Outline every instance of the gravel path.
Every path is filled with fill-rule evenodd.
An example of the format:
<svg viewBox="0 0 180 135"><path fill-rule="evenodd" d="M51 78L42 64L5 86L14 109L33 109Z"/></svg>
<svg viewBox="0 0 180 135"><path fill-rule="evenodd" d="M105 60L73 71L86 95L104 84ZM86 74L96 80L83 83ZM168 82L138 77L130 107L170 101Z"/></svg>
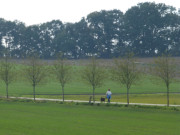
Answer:
<svg viewBox="0 0 180 135"><path fill-rule="evenodd" d="M167 104L156 104L142 103L129 103L131 105L140 105L155 106L167 106ZM41 101L45 100L46 101L64 101L61 99L55 99L41 98L36 98L36 100ZM78 102L83 103L87 103L90 101L76 100L63 100L66 102ZM33 98L21 97L9 97L12 98L17 99L15 98L20 99L28 99L33 100ZM111 104L126 104L128 103L121 102L111 102ZM175 107L180 107L180 105L171 105L171 104L168 106ZM95 101L95 103L102 103L99 101ZM101 102L104 103L108 103L106 102Z"/></svg>

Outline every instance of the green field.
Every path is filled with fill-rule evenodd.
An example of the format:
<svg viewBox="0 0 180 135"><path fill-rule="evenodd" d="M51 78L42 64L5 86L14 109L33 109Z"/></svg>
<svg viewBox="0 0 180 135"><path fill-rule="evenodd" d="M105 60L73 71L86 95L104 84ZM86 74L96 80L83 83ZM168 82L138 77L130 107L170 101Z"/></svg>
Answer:
<svg viewBox="0 0 180 135"><path fill-rule="evenodd" d="M144 75L140 81L135 85L132 86L130 90L130 102L133 103L153 103L166 104L166 94L160 94L156 95L151 93L166 93L166 89L165 85L159 82L160 83L154 83L155 81L156 80L152 81L152 80L148 75ZM80 76L81 69L83 68L83 64L79 62L78 64L76 63L76 65L72 65L74 70L71 82L66 85L65 88L65 94L92 94L92 87L83 82ZM33 93L32 87L29 83L24 80L22 72L23 68L23 65L18 64L17 63L16 68L18 70L17 77L16 81L12 83L9 87L9 96L15 96L20 97L18 96L32 97L32 93ZM95 92L97 94L103 94L101 95L96 95L96 99L98 102L101 96L105 96L105 94L108 88L110 88L113 94L112 102L126 102L126 88L123 86L117 83L112 81L108 76L102 87L96 89ZM51 73L47 78L46 83L40 85L36 87L36 94L41 94L43 95L39 96L36 97L55 98L63 98L60 96L51 96L46 94L62 94L61 87L59 83L57 81ZM65 99L84 100L89 100L89 95L82 95L84 96L76 95L71 95L69 96L65 95ZM171 94L170 97L170 104L180 104L180 94ZM175 82L170 85L170 92L180 93L180 86L179 82ZM6 95L5 86L3 82L0 82L0 96L4 96ZM107 64L108 60L102 62L102 64ZM87 63L87 61L83 61L83 63ZM141 93L143 94L138 94ZM114 95L117 94L119 95Z"/></svg>
<svg viewBox="0 0 180 135"><path fill-rule="evenodd" d="M130 93L155 93L166 92L166 88L164 84L158 83L160 84L154 84L149 77L145 76L143 76L141 81L136 84L137 85L132 85L131 90L130 88ZM65 85L65 94L91 94L92 92L92 87L88 85L84 82L81 79L80 75L76 75L75 73L76 78L74 77L71 81L71 82ZM20 76L15 82L9 85L9 94L11 95L15 95L32 94L32 86ZM60 84L52 77L48 77L46 83L44 84L42 84L36 87L36 93L39 94L60 94L62 93ZM108 78L107 78L102 87L96 89L95 92L96 93L106 93L107 89L110 88L113 94L114 93L126 93L126 88L123 86L115 82L114 82ZM179 82L175 82L170 85L170 92L175 92L180 93L180 86ZM0 84L0 93L1 95L5 95L6 94L5 87L4 83L2 81Z"/></svg>
<svg viewBox="0 0 180 135"><path fill-rule="evenodd" d="M99 105L101 106L93 105L94 106L88 105L62 104L56 103L48 103L16 102L0 101L0 109L1 107L0 116L1 116L0 123L0 134L3 135L67 135L110 135L108 134L117 135L180 135L179 123L180 125L180 113L178 110L147 108L141 108L120 106L113 106Z"/></svg>

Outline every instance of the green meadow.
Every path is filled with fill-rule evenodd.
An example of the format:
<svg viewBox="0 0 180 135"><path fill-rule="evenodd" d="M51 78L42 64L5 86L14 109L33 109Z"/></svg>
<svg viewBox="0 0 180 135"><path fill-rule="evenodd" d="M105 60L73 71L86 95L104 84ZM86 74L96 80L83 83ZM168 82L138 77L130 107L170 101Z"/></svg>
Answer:
<svg viewBox="0 0 180 135"><path fill-rule="evenodd" d="M164 84L159 82L160 83L153 83L153 82L150 77L144 76L142 76L142 78L136 85L132 85L131 90L130 88L130 93L143 93L147 94L152 93L164 93L166 92L166 88ZM72 80L68 83L65 86L65 94L91 94L92 92L92 87L87 84L82 80L81 79L80 75L77 73L81 72L79 71L76 72L79 72L72 75ZM36 87L36 93L39 94L60 94L62 93L60 83L59 84L55 78L54 78L52 74L49 74L47 78L46 83L41 84ZM9 86L9 94L14 95L32 94L32 87L28 82L24 80L23 75L19 75L21 76L17 76L17 80L11 84ZM114 93L119 94L126 93L126 88L120 84L116 82L114 82L107 77L107 78L102 86L98 88L96 88L95 93L100 94L106 93L107 89L110 88L113 94ZM173 92L180 93L180 87L179 82L175 82L170 85L170 92ZM5 95L5 85L2 81L0 84L0 94Z"/></svg>
<svg viewBox="0 0 180 135"><path fill-rule="evenodd" d="M180 125L180 113L178 109L174 110L170 108L167 109L163 107L162 109L141 107L140 108L136 107L115 106L101 105L84 105L71 103L67 104L57 103L49 103L51 102L44 103L22 102L5 101L1 100L0 105L1 110L0 113L1 118L0 121L0 128L1 126L0 134L3 135L61 135L86 135L107 135L111 134L116 135L180 135L179 123Z"/></svg>
<svg viewBox="0 0 180 135"><path fill-rule="evenodd" d="M161 82L156 80L152 80L149 75L143 75L140 80L136 85L132 85L131 89L130 90L130 102L135 103L153 103L166 104L166 89L165 85ZM84 65L81 63L85 63L85 60L84 62L76 64L75 65L72 61L73 70L72 77L71 81L67 84L65 86L65 99L84 100L89 100L89 95L72 95L75 94L92 94L92 87L88 85L81 79L80 72ZM104 85L103 85L95 90L96 98L97 101L99 101L100 97L104 97L106 92L109 87L113 93L112 98L112 102L126 102L126 88L116 82L114 82L110 79L110 75L109 70L105 70L107 71L107 79L105 79ZM9 85L9 96L17 96L32 97L32 93L33 93L32 87L23 77L23 69L24 65L18 64L16 66L17 71L16 81ZM62 98L61 96L62 92L60 84L57 81L52 73L49 73L46 80L43 84L37 86L36 88L36 92L37 96L35 97L52 98ZM180 94L176 94L176 93L180 93L180 89L178 80L170 85L170 93L171 91L170 100L170 104L180 104ZM5 86L3 82L1 82L0 85L0 96L4 96L6 95ZM107 64L108 61L103 62ZM160 94L153 94L155 93L162 93ZM56 95L59 94L61 95Z"/></svg>
<svg viewBox="0 0 180 135"><path fill-rule="evenodd" d="M94 104L70 103L39 101L34 102L26 100L5 100L1 98L0 101L0 109L1 107L0 116L1 116L0 123L0 135L61 135L92 135L107 135L111 134L116 135L179 135L180 133L179 127L180 121L180 108L176 107L154 107L132 106L127 107L126 105ZM166 87L158 81L151 79L148 75L144 75L140 81L135 85L132 86L130 90L130 103L143 103L166 104ZM92 93L92 88L83 81L80 76L80 73L83 66L73 65L74 72L73 73L71 82L65 86L65 100L71 99L72 100L88 100ZM99 101L101 97L105 97L105 93L109 87L113 93L111 102L126 102L126 88L110 79L107 69L107 78L102 86L102 87L95 89L95 97L96 101ZM62 93L60 84L56 80L50 72L46 81L40 85L36 87L36 98L51 98L62 99ZM32 97L32 87L23 77L23 65L16 65L18 72L17 71L16 81L9 86L9 96L15 96ZM180 89L178 80L170 85L170 104L180 105ZM0 96L6 96L5 86L2 81L0 83Z"/></svg>

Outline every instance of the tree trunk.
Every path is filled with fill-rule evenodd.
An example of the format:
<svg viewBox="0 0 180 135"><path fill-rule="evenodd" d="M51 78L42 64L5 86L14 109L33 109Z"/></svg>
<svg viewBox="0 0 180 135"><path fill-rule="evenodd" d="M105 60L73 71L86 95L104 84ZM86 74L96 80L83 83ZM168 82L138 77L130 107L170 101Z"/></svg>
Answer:
<svg viewBox="0 0 180 135"><path fill-rule="evenodd" d="M35 86L33 86L33 90L34 102L35 100Z"/></svg>
<svg viewBox="0 0 180 135"><path fill-rule="evenodd" d="M129 105L129 88L127 88L127 105Z"/></svg>
<svg viewBox="0 0 180 135"><path fill-rule="evenodd" d="M8 84L6 84L6 93L8 99Z"/></svg>
<svg viewBox="0 0 180 135"><path fill-rule="evenodd" d="M167 86L167 105L169 108L169 86Z"/></svg>
<svg viewBox="0 0 180 135"><path fill-rule="evenodd" d="M62 87L62 89L63 101L64 103L64 87Z"/></svg>
<svg viewBox="0 0 180 135"><path fill-rule="evenodd" d="M95 104L95 89L93 85L93 101Z"/></svg>

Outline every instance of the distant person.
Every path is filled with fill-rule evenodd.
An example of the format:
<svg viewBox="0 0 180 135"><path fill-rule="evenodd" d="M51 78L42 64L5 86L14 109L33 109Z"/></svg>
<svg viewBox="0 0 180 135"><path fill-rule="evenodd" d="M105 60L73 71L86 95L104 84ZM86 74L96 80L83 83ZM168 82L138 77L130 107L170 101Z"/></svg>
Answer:
<svg viewBox="0 0 180 135"><path fill-rule="evenodd" d="M106 91L106 96L108 100L109 104L110 102L110 101L112 93L109 88L107 92Z"/></svg>

